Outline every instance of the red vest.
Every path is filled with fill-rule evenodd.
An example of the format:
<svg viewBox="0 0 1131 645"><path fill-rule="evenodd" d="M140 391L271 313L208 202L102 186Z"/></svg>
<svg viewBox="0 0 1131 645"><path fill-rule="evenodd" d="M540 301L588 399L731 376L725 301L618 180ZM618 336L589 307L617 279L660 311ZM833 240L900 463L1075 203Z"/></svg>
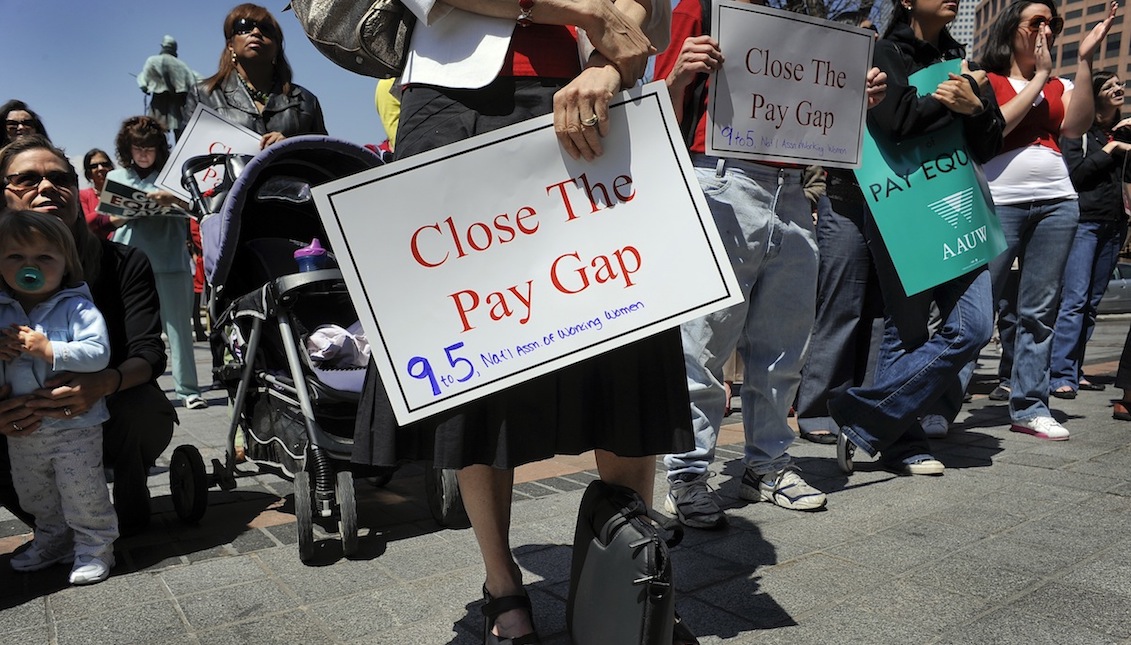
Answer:
<svg viewBox="0 0 1131 645"><path fill-rule="evenodd" d="M1022 120L1004 139L1002 152L1023 148L1033 145L1043 145L1059 153L1060 149L1057 141L1065 114L1063 99L1065 85L1057 78L1053 77L1048 80L1043 89L1043 99L1037 105L1032 107ZM999 106L1003 105L1018 95L1008 77L993 73L988 73Z"/></svg>

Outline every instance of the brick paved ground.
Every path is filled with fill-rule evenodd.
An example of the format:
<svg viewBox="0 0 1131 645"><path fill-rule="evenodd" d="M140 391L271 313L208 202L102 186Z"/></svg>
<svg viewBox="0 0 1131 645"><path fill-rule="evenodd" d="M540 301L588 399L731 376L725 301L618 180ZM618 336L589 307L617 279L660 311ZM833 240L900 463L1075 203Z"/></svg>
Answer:
<svg viewBox="0 0 1131 645"><path fill-rule="evenodd" d="M1109 399L1118 392L1083 392L1073 401L1054 400L1054 410L1073 432L1071 442L1049 443L1009 432L1005 407L986 399L995 356L985 354L975 398L948 439L936 443L936 455L949 466L943 478L900 478L863 463L847 478L835 466L832 447L800 442L791 450L810 482L830 493L827 511L801 514L737 499L737 479L741 474L741 429L734 414L724 429L714 483L728 510L730 528L717 532L692 531L674 552L680 611L705 643L1131 643L1131 424L1111 420ZM211 491L208 512L199 526L184 526L172 514L165 471L150 477L158 514L149 533L120 541L114 577L95 587L68 588L65 567L19 576L7 568L8 554L30 537L24 525L0 510L0 643L476 643L480 621L477 598L483 575L471 530L440 530L425 508L421 467L408 464L382 489L357 481L362 536L360 557L344 560L335 535L319 531L315 565L298 562L290 483L274 476L242 476L234 492ZM566 643L563 620L574 517L583 486L595 476L590 455L552 460L520 469L515 494L513 539L546 643ZM207 411L185 411L174 442L197 445L208 459L221 456L228 410L219 396ZM1109 383L1129 319L1104 320L1089 349L1093 380ZM198 348L203 375L208 357ZM666 491L658 472L658 496Z"/></svg>

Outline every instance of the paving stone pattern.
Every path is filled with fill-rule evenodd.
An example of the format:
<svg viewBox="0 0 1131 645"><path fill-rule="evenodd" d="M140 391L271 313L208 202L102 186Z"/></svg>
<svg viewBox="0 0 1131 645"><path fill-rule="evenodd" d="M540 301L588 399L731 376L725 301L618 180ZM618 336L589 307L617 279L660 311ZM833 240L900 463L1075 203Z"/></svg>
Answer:
<svg viewBox="0 0 1131 645"><path fill-rule="evenodd" d="M1071 441L1052 443L1009 432L1007 408L984 397L993 386L994 354L988 350L979 369L975 397L948 438L934 442L935 454L949 467L942 478L895 476L863 460L854 475L845 477L835 464L833 447L799 442L790 450L809 482L830 494L827 511L800 513L738 499L742 445L721 445L712 480L729 518L729 528L713 532L688 530L684 543L673 551L679 610L704 643L982 643L1131 644L1131 423L1111 420L1110 400L1119 391L1083 392L1074 401L1053 400L1055 413L1072 431ZM150 480L157 512L151 531L119 541L118 565L109 581L92 587L68 588L65 566L22 576L9 571L9 553L31 537L26 526L0 510L0 644L171 643L478 643L481 626L478 596L484 576L471 530L443 530L431 518L424 501L422 467L408 463L382 488L357 480L362 552L354 560L343 559L334 526L318 527L316 562L306 567L298 559L290 482L273 475L244 475L230 493L212 489L208 512L198 526L181 525L170 508L165 457ZM597 473L585 470L516 484L512 538L545 643L566 644L564 612L573 524L583 488ZM174 444L192 443L209 459L222 457L228 412L221 395L213 393L206 411L183 411ZM1094 381L1110 383L1128 319L1103 320L1089 349ZM207 351L197 347L201 375L207 373ZM657 498L668 490L657 469Z"/></svg>

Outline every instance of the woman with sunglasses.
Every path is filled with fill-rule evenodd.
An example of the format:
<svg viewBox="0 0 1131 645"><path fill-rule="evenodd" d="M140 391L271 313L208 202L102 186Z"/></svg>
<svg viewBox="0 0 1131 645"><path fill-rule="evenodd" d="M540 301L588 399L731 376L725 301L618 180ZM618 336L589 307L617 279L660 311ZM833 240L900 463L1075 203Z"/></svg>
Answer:
<svg viewBox="0 0 1131 645"><path fill-rule="evenodd" d="M4 123L4 130L0 132L0 148L21 136L37 134L48 137L40 117L28 107L26 103L20 100L13 99L0 106L0 115Z"/></svg>
<svg viewBox="0 0 1131 645"><path fill-rule="evenodd" d="M54 215L64 223L74 236L93 301L105 319L110 336L111 355L110 366L96 373L63 373L47 382L49 388L22 397L11 397L8 388L0 388L0 436L23 436L36 431L44 417L63 418L84 413L104 397L111 416L103 425L104 463L114 472L113 497L122 536L140 532L150 521L149 470L172 438L175 412L156 380L164 372L167 360L161 335L160 310L153 272L144 252L93 235L82 218L78 196L78 176L65 154L40 135L23 137L0 151L0 174L6 207L15 210L33 210ZM6 440L0 437L0 503L26 521L31 519L20 508L12 490Z"/></svg>
<svg viewBox="0 0 1131 645"><path fill-rule="evenodd" d="M107 152L100 149L94 148L87 152L83 157L84 176L92 185L81 190L79 196L87 224L95 235L99 237L109 237L117 227L117 223L108 215L98 212L98 207L101 193L105 185L107 174L115 168Z"/></svg>
<svg viewBox="0 0 1131 645"><path fill-rule="evenodd" d="M1013 431L1048 440L1068 440L1070 432L1052 417L1048 405L1053 337L1065 267L1076 231L1079 215L1077 196L1058 142L1063 138L1078 139L1090 129L1096 115L1092 90L1092 57L1109 32L1119 5L1112 0L1107 16L1080 41L1074 82L1083 89L1075 93L1072 81L1052 76L1052 47L1064 24L1051 0L1018 0L1002 11L992 25L982 65L987 71L1006 123L1003 151L984 165L997 213L1005 233L1008 248L991 263L1002 355L998 372L1000 384L990 398L1008 399ZM1015 259L1021 267L1015 280L1010 275Z"/></svg>
<svg viewBox="0 0 1131 645"><path fill-rule="evenodd" d="M274 18L263 6L246 3L234 7L225 18L223 29L226 44L221 54L218 72L197 85L189 92L185 107L184 120L189 119L199 102L221 114L225 119L261 134L260 149L288 137L303 134L327 134L319 101L311 92L292 82L292 70L285 56L282 31Z"/></svg>
<svg viewBox="0 0 1131 645"><path fill-rule="evenodd" d="M1092 126L1085 135L1072 138L1062 137L1060 143L1072 182L1079 194L1079 223L1067 262L1060 308L1055 325L1050 373L1051 395L1060 398L1074 398L1079 390L1103 391L1104 385L1090 382L1081 372L1086 345L1095 327L1098 306L1103 296L1128 232L1128 221L1124 209L1123 182L1131 180L1128 164L1128 153L1131 149L1131 119L1121 119L1125 88L1119 76L1109 70L1094 73L1091 85L1095 106L1095 116Z"/></svg>

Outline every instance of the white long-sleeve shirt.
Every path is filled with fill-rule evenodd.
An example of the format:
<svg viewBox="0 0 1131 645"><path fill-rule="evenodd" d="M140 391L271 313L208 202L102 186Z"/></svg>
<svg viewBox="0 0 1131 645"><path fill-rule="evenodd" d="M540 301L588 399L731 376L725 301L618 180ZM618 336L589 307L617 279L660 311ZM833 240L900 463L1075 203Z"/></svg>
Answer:
<svg viewBox="0 0 1131 645"><path fill-rule="evenodd" d="M421 83L450 88L474 89L486 86L498 76L510 44L511 35L517 24L515 18L495 18L464 11L439 0L405 0L404 4L419 20L413 31L410 50L399 84ZM652 0L652 9L642 29L659 52L666 48L670 39L671 0ZM579 30L579 55L584 63L593 47ZM515 1L515 17L520 13Z"/></svg>

